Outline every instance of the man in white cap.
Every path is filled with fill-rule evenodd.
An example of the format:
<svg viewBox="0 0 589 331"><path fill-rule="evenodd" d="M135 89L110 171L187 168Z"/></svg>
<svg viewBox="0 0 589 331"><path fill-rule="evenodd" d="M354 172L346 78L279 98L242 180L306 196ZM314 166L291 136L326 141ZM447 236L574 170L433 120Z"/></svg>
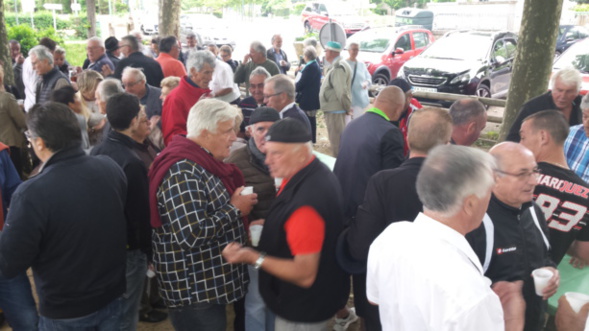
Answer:
<svg viewBox="0 0 589 331"><path fill-rule="evenodd" d="M341 135L345 126L345 116L351 109L351 67L339 56L342 48L338 42L331 41L326 44L325 51L324 78L320 90L320 106L325 115L325 120L333 156L337 157Z"/></svg>

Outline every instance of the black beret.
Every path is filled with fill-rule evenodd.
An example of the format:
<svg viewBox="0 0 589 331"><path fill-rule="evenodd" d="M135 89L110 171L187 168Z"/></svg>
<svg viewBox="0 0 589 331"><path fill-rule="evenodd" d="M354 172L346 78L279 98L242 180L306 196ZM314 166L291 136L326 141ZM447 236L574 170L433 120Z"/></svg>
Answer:
<svg viewBox="0 0 589 331"><path fill-rule="evenodd" d="M405 93L413 89L412 88L411 86L405 79L401 78L396 78L392 80L391 80L389 84L390 85L399 87Z"/></svg>
<svg viewBox="0 0 589 331"><path fill-rule="evenodd" d="M119 47L119 42L116 37L110 37L105 40L105 47L107 51L111 52L117 50Z"/></svg>
<svg viewBox="0 0 589 331"><path fill-rule="evenodd" d="M269 107L262 107L255 109L250 118L249 123L251 125L260 122L275 122L279 120L280 120L280 116L278 112L278 111L273 108Z"/></svg>
<svg viewBox="0 0 589 331"><path fill-rule="evenodd" d="M304 143L308 142L312 140L311 134L303 122L297 119L291 118L285 118L274 123L270 128L266 136L266 141L272 142L293 143Z"/></svg>

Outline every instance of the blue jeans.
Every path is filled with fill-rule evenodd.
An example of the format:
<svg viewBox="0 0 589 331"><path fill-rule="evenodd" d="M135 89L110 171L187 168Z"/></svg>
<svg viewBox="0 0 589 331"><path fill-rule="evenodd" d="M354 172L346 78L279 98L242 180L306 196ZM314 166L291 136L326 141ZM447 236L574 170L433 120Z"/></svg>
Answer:
<svg viewBox="0 0 589 331"><path fill-rule="evenodd" d="M120 325L122 302L122 298L117 298L103 308L93 313L82 317L67 319L52 319L40 316L39 331L110 331L117 330Z"/></svg>
<svg viewBox="0 0 589 331"><path fill-rule="evenodd" d="M248 291L245 298L245 331L275 331L275 314L270 311L266 306L259 291L258 276L258 271L252 266L248 264L248 269L250 280L248 287Z"/></svg>
<svg viewBox="0 0 589 331"><path fill-rule="evenodd" d="M147 257L142 251L138 250L127 251L126 276L126 291L123 295L123 301L122 306L120 331L136 331L139 317L139 311L143 288L144 283L147 270Z"/></svg>
<svg viewBox="0 0 589 331"><path fill-rule="evenodd" d="M13 278L9 279L0 276L0 307L4 312L7 319L14 331L24 331L37 330L38 316L35 302L33 298L29 279L25 272Z"/></svg>
<svg viewBox="0 0 589 331"><path fill-rule="evenodd" d="M189 306L174 308L169 308L169 316L175 331L192 331L196 330L217 331L226 331L226 305L207 303L197 303Z"/></svg>

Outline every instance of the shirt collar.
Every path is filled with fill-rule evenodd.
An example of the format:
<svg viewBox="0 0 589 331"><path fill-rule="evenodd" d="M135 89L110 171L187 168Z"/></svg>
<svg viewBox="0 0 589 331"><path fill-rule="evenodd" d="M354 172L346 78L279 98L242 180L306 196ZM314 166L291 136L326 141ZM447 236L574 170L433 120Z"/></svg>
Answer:
<svg viewBox="0 0 589 331"><path fill-rule="evenodd" d="M432 237L444 241L453 246L470 260L470 261L478 270L482 277L485 274L479 259L463 235L446 225L420 212L414 222L418 226L420 227L425 238Z"/></svg>
<svg viewBox="0 0 589 331"><path fill-rule="evenodd" d="M279 113L281 119L282 119L284 114L288 109L292 108L295 104L295 102L293 102L289 104L284 107Z"/></svg>
<svg viewBox="0 0 589 331"><path fill-rule="evenodd" d="M377 108L374 107L365 111L368 112L374 113L379 115L388 121L390 121L390 118L381 110Z"/></svg>

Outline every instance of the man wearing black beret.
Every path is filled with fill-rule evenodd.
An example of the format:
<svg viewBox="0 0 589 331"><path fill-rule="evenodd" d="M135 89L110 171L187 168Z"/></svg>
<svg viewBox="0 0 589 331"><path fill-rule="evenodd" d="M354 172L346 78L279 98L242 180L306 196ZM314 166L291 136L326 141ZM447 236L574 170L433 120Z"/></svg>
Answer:
<svg viewBox="0 0 589 331"><path fill-rule="evenodd" d="M313 155L310 133L302 122L291 117L276 122L269 130L266 136L266 163L269 167L271 175L276 178L284 178L265 220L264 227L258 247L259 251L244 247L237 243L231 243L223 251L224 258L231 263L248 263L260 270L259 279L259 290L268 308L276 314L276 330L287 330L303 327L307 330L323 330L327 328L327 323L339 309L345 305L349 291L349 279L337 264L335 257L335 248L337 237L343 226L343 201L340 186L334 174Z"/></svg>

